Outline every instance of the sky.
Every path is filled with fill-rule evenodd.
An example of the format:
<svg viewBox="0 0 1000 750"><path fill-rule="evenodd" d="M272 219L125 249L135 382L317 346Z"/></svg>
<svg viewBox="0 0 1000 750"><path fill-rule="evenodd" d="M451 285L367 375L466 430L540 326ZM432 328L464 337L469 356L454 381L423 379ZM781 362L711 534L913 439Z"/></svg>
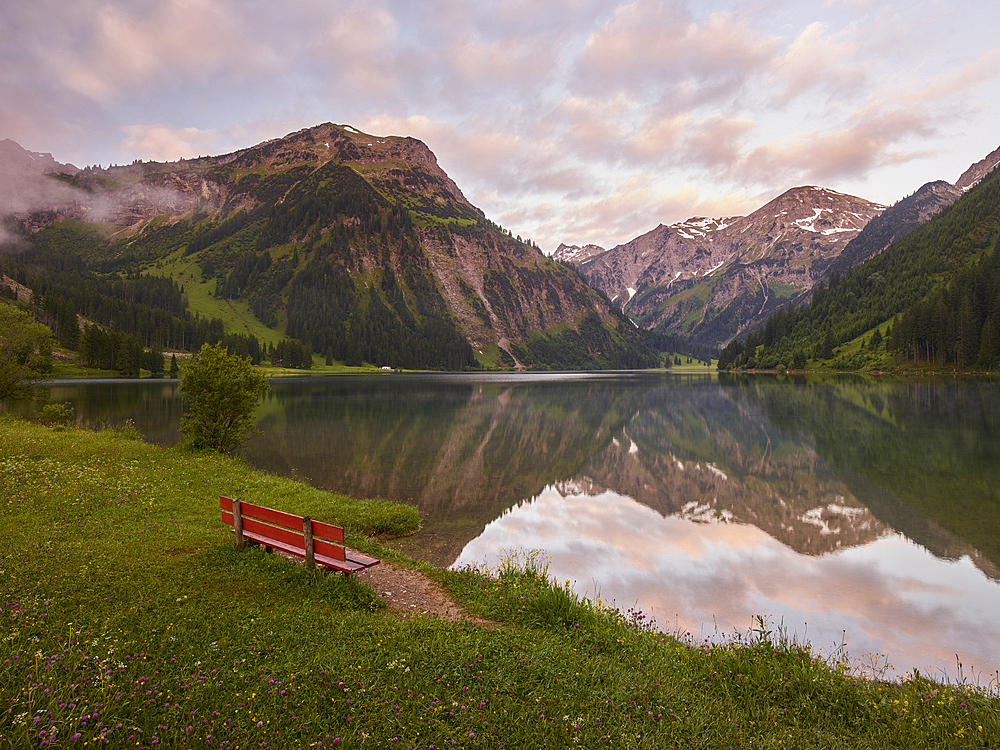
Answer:
<svg viewBox="0 0 1000 750"><path fill-rule="evenodd" d="M697 216L719 217L746 214L793 186L817 185L889 205L934 179L955 182L966 168L1000 146L1000 5L989 0L632 0L284 0L0 0L0 137L81 167L222 154L325 122L343 123L375 135L406 135L425 141L470 201L498 223L551 253L561 243L613 247L657 227Z"/></svg>

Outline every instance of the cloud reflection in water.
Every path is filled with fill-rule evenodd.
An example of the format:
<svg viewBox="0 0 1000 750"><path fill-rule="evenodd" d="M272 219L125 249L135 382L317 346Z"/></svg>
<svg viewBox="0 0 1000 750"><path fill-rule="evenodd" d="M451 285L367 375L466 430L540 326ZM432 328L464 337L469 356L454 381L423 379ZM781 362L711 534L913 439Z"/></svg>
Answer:
<svg viewBox="0 0 1000 750"><path fill-rule="evenodd" d="M549 486L537 497L507 511L464 548L453 567L498 562L504 551L541 549L545 552L551 575L558 581L570 580L576 592L624 609L634 606L655 618L662 629L713 638L747 632L759 614L828 656L843 642L855 666L887 662L895 667L886 676L901 676L915 667L935 677L956 676L956 651L968 678L973 669L985 685L1000 666L1000 585L974 566L969 558L942 560L899 534L889 533L870 543L818 556L800 554L751 525L696 521L676 516L665 517L630 498L611 491L583 495Z"/></svg>

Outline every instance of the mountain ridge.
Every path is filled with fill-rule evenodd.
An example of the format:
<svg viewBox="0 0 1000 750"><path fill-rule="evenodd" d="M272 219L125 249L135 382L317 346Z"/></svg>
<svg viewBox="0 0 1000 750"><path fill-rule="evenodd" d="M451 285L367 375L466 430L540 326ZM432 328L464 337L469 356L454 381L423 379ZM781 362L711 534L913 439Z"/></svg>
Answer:
<svg viewBox="0 0 1000 750"><path fill-rule="evenodd" d="M977 184L995 168L1000 164L1000 146L983 159L970 166L968 170L962 174L956 182L955 187L964 192Z"/></svg>
<svg viewBox="0 0 1000 750"><path fill-rule="evenodd" d="M687 336L718 345L745 331L750 324L782 302L811 288L850 240L884 207L866 200L816 186L803 186L789 189L749 215L714 219L698 217L670 226L661 225L634 240L578 263L586 280L619 303L642 328Z"/></svg>
<svg viewBox="0 0 1000 750"><path fill-rule="evenodd" d="M488 220L445 173L426 144L410 137L369 135L349 126L326 123L223 155L163 163L138 161L129 166L87 169L45 178L59 193L38 212L23 204L14 212L24 239L38 246L60 237L53 247L81 252L92 268L107 272L171 276L193 282L216 300L243 301L259 321L339 361L421 369L461 369L465 367L594 367L653 366L658 358L647 340L575 273ZM106 227L106 242L90 231L81 234L68 220Z"/></svg>
<svg viewBox="0 0 1000 750"><path fill-rule="evenodd" d="M583 248L562 243L552 257L578 266L585 279L613 299L641 328L682 337L719 347L758 327L780 306L811 295L813 287L866 261L931 218L987 176L1000 162L1000 148L969 167L954 185L942 180L928 183L890 208L814 185L790 189L747 216L712 220L697 217L668 226L662 224L630 241L607 250L591 244ZM788 211L796 201L813 214Z"/></svg>

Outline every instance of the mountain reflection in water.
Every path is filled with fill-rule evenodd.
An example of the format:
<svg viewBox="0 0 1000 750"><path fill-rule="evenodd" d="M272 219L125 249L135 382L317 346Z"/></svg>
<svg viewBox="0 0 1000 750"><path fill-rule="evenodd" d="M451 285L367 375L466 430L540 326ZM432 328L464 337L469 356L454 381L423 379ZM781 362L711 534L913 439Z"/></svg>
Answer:
<svg viewBox="0 0 1000 750"><path fill-rule="evenodd" d="M389 498L418 505L424 522L420 533L391 544L439 566L490 563L506 550L544 549L556 578L574 581L578 592L652 613L663 628L691 631L696 637L745 633L759 614L827 654L844 641L852 657L886 658L901 674L912 668L956 676L955 654L986 676L1000 668L1000 390L992 381L900 383L857 378L797 379L587 373L530 375L388 375L276 380L257 417L262 433L240 451L255 466L353 496ZM174 384L52 386L51 399L74 401L79 422L93 424L132 418L146 437L161 442L175 442L181 405Z"/></svg>
<svg viewBox="0 0 1000 750"><path fill-rule="evenodd" d="M993 626L1000 611L997 583L978 570L967 556L955 561L938 558L896 532L886 532L875 540L819 556L803 555L751 525L679 515L665 517L639 502L611 491L596 492L566 485L549 487L530 502L512 509L488 525L483 534L468 544L454 565L492 565L511 555L542 549L551 574L557 581L570 581L575 592L623 610L635 607L654 617L660 628L710 639L747 634L758 614L767 613L769 623L830 656L844 645L854 665L862 670L893 665L885 676L898 676L913 667L955 675L956 649L966 663L995 670L1000 652L1000 632Z"/></svg>

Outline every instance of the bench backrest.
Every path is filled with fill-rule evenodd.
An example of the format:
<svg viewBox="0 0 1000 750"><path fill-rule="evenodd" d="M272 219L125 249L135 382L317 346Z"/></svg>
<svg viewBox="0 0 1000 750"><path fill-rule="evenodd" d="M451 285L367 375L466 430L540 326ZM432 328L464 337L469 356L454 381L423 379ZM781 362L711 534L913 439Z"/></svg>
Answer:
<svg viewBox="0 0 1000 750"><path fill-rule="evenodd" d="M239 501L239 506L243 530L305 552L306 545L303 521L303 517L243 501ZM346 560L343 544L344 532L342 527L318 521L311 520L314 554L340 561ZM235 526L233 511L233 499L222 496L220 502L223 522L231 526Z"/></svg>

